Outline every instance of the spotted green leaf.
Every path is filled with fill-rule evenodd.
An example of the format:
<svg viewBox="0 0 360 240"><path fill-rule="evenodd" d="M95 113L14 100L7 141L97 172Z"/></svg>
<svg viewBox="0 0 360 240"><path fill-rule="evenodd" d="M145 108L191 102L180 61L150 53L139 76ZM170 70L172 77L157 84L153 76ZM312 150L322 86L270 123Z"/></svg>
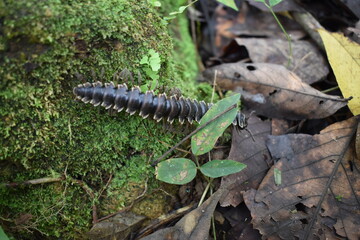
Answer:
<svg viewBox="0 0 360 240"><path fill-rule="evenodd" d="M192 152L196 155L200 155L209 152L214 146L218 138L222 135L225 130L233 121L236 116L237 112L237 107L227 112L217 119L209 124L192 137L191 142ZM240 98L240 94L236 94L221 100L212 106L208 111L202 118L200 122L200 126L205 124L221 113L235 104L237 104Z"/></svg>
<svg viewBox="0 0 360 240"><path fill-rule="evenodd" d="M159 163L156 168L156 178L164 182L181 185L185 184L191 181L195 178L197 170L197 168L194 162L189 159L183 158L172 158Z"/></svg>

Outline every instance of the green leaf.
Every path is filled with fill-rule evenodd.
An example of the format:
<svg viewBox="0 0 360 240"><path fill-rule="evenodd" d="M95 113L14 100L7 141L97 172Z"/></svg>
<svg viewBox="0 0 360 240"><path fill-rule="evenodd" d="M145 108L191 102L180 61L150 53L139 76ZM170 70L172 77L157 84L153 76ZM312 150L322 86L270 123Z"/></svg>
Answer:
<svg viewBox="0 0 360 240"><path fill-rule="evenodd" d="M248 167L244 164L233 160L213 160L208 162L200 167L200 171L205 175L209 177L214 178L220 177L239 172Z"/></svg>
<svg viewBox="0 0 360 240"><path fill-rule="evenodd" d="M168 14L170 15L174 15L183 13L184 11L189 5L185 5L187 6L183 6L179 7L178 11L172 12Z"/></svg>
<svg viewBox="0 0 360 240"><path fill-rule="evenodd" d="M161 2L159 1L154 1L153 6L157 7L161 7Z"/></svg>
<svg viewBox="0 0 360 240"><path fill-rule="evenodd" d="M179 7L178 13L183 13L184 11L188 6L183 6Z"/></svg>
<svg viewBox="0 0 360 240"><path fill-rule="evenodd" d="M274 177L275 183L277 186L281 185L282 179L281 172L282 171L276 168L274 168Z"/></svg>
<svg viewBox="0 0 360 240"><path fill-rule="evenodd" d="M6 235L1 226L0 227L0 239L3 240L9 240L8 236Z"/></svg>
<svg viewBox="0 0 360 240"><path fill-rule="evenodd" d="M161 7L161 2L156 0L148 0L147 2L151 4L152 6L157 7Z"/></svg>
<svg viewBox="0 0 360 240"><path fill-rule="evenodd" d="M191 5L198 1L199 0L196 0L192 2L185 6L183 6L179 7L178 11L172 12L169 13L169 16L171 17L166 17L163 19L167 20L170 20L176 17L172 16L175 15L180 14L184 12L186 8L190 7Z"/></svg>
<svg viewBox="0 0 360 240"><path fill-rule="evenodd" d="M269 0L269 3L271 7L273 7L282 2L284 0Z"/></svg>
<svg viewBox="0 0 360 240"><path fill-rule="evenodd" d="M156 178L162 181L172 184L177 184L182 185L187 183L191 181L195 178L197 170L197 168L194 162L189 159L183 158L173 158L159 163L156 168Z"/></svg>
<svg viewBox="0 0 360 240"><path fill-rule="evenodd" d="M144 57L140 60L140 64L149 64L148 56L142 56Z"/></svg>
<svg viewBox="0 0 360 240"><path fill-rule="evenodd" d="M237 112L237 108L234 108L221 116L216 120L209 124L192 137L191 142L192 152L196 155L200 155L209 152L214 146L217 140L223 133L226 129L233 121L236 116ZM236 94L221 100L211 107L208 111L202 118L200 122L200 126L205 124L214 118L214 117L238 102L241 94Z"/></svg>
<svg viewBox="0 0 360 240"><path fill-rule="evenodd" d="M159 54L160 53L155 52L152 48L149 52L150 56L149 60L149 64L152 70L156 72L160 69L161 64L161 60Z"/></svg>
<svg viewBox="0 0 360 240"><path fill-rule="evenodd" d="M157 85L158 82L155 78L153 81L152 79L150 86L149 83L141 85L140 88L141 92L145 92L149 90L150 90L154 91ZM152 72L150 69L148 70Z"/></svg>
<svg viewBox="0 0 360 240"><path fill-rule="evenodd" d="M159 78L159 77L158 73L149 68L144 68L144 70L147 76L148 76L153 80L158 80Z"/></svg>
<svg viewBox="0 0 360 240"><path fill-rule="evenodd" d="M265 0L253 0L256 2L261 2L265 4L266 4Z"/></svg>
<svg viewBox="0 0 360 240"><path fill-rule="evenodd" d="M217 1L237 11L239 10L237 6L236 5L234 0L219 0Z"/></svg>

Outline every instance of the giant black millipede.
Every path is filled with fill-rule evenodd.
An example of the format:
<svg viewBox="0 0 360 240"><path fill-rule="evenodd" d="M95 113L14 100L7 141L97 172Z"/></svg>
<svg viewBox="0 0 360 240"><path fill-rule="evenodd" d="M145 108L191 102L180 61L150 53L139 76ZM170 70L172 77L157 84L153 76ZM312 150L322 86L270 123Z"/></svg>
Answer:
<svg viewBox="0 0 360 240"><path fill-rule="evenodd" d="M204 102L176 96L167 97L165 93L157 95L152 91L141 92L140 88L136 86L129 90L126 84L120 84L116 86L113 82L103 84L99 81L94 83L89 83L81 84L74 88L73 92L76 96L76 98L81 100L85 103L90 103L95 106L101 105L107 109L113 108L119 112L125 109L131 115L138 111L140 116L146 118L151 114L155 120L159 121L163 118L167 118L167 121L172 123L176 117L182 124L187 119L191 124L194 120L199 122L202 117L209 109L213 105ZM242 128L246 128L246 120L245 115L240 112L238 112L233 124Z"/></svg>

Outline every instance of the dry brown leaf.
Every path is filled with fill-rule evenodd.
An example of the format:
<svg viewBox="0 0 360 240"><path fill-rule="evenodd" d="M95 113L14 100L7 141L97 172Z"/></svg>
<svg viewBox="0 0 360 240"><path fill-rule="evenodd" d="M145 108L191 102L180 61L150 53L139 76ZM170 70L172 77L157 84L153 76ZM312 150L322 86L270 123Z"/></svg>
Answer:
<svg viewBox="0 0 360 240"><path fill-rule="evenodd" d="M87 234L88 238L96 240L101 239L114 239L123 240L128 239L132 232L136 231L147 218L144 216L137 215L131 212L121 212L110 218L106 220L96 223L92 228Z"/></svg>
<svg viewBox="0 0 360 240"><path fill-rule="evenodd" d="M359 122L357 129L356 137L355 142L355 147L357 158L360 159L360 124Z"/></svg>
<svg viewBox="0 0 360 240"><path fill-rule="evenodd" d="M224 199L220 202L222 206L227 206L231 205L235 207L240 204L243 200L241 192L253 188L257 188L266 174L272 163L270 155L264 143L271 131L271 125L270 121L263 121L259 118L253 115L249 119L247 129L250 132L243 131L239 134L235 128L234 128L232 136L232 144L228 159L234 160L246 164L246 168L240 172L223 177L221 182L222 186L231 182L232 183L228 189L230 190Z"/></svg>
<svg viewBox="0 0 360 240"><path fill-rule="evenodd" d="M359 159L355 159L354 149L350 143L353 137L359 121L358 117L354 117L345 121L333 124L323 130L317 135L293 134L269 137L268 147L273 157L279 159L265 177L258 190L250 190L244 193L244 200L252 215L254 227L260 231L264 238L279 239L323 239L327 238L334 239L333 228L337 235L351 239L358 239L360 235L360 184ZM282 182L279 186L275 185L273 172L273 168L281 169Z"/></svg>
<svg viewBox="0 0 360 240"><path fill-rule="evenodd" d="M304 82L311 84L321 80L327 76L329 72L329 68L324 58L317 48L307 41L292 41L292 50L293 56L291 61L291 65L286 68L290 70L296 74ZM288 41L280 39L270 39L248 38L236 38L235 40L238 45L242 45L246 47L252 62L259 63L272 63L287 66L289 55Z"/></svg>
<svg viewBox="0 0 360 240"><path fill-rule="evenodd" d="M216 82L221 88L229 90L237 90L242 89L242 103L250 109L255 110L257 114L277 118L284 118L292 120L325 118L333 114L339 109L347 105L347 100L336 96L324 94L301 81L301 79L292 72L280 65L261 63L256 64L236 63L231 63L227 64L222 64L206 70L203 73L204 78L212 82L216 72L217 80Z"/></svg>
<svg viewBox="0 0 360 240"><path fill-rule="evenodd" d="M243 203L238 206L234 208L233 207L227 208L221 208L223 216L231 226L231 229L228 229L226 239L229 240L257 240L262 238L258 230L254 229L251 223L251 216L249 210L244 203Z"/></svg>
<svg viewBox="0 0 360 240"><path fill-rule="evenodd" d="M271 121L271 131L272 129L271 135L282 135L289 132L287 132L291 126L288 120L280 119L273 118Z"/></svg>
<svg viewBox="0 0 360 240"><path fill-rule="evenodd" d="M216 192L199 207L187 214L176 223L175 226L159 230L152 234L141 239L146 240L150 240L169 239L173 240L196 239L208 239L209 232L210 226L211 218L214 212L216 206L219 200L223 195L227 193L226 188L219 188Z"/></svg>

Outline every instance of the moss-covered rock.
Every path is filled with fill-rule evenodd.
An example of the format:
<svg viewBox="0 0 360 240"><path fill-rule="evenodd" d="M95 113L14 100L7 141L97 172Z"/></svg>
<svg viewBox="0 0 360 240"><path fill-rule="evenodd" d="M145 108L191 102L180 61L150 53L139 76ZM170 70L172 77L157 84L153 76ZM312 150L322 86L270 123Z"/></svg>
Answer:
<svg viewBox="0 0 360 240"><path fill-rule="evenodd" d="M75 102L72 92L73 87L85 81L110 81L124 68L136 74L141 73L144 82L153 77L155 73L161 85L172 86L177 84L171 80L183 76L184 63L173 64L172 50L174 46L168 33L166 23L146 1L122 0L100 0L88 1L56 0L41 1L31 0L0 0L0 137L1 141L0 156L0 182L5 183L22 181L47 177L62 178L59 182L35 185L19 188L0 188L0 223L6 231L21 239L33 239L41 237L69 239L80 238L90 228L92 220L92 208L94 204L105 213L118 209L103 209L111 203L114 208L127 204L127 198L118 196L128 183L149 181L153 187L157 182L149 180L153 175L153 169L149 165L149 160L163 153L178 137L163 130L161 124L135 116L129 116L125 114L109 115L105 110ZM140 63L144 56L148 56L150 50L159 54L162 66L158 72L149 72L149 66ZM186 78L193 78L197 66L188 68ZM111 197L125 200L113 204ZM109 180L108 189L104 189Z"/></svg>

